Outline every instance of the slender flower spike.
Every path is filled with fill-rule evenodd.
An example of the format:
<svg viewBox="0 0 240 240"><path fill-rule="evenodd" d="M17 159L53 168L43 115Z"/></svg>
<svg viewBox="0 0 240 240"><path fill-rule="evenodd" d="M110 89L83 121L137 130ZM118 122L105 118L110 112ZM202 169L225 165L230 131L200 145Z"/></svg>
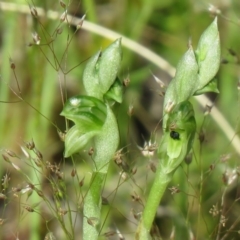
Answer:
<svg viewBox="0 0 240 240"><path fill-rule="evenodd" d="M191 45L180 61L176 69L176 73L174 78L170 83L165 94L164 103L164 111L163 128L166 129L166 124L169 117L169 114L173 108L169 109L170 104L173 107L181 102L186 101L192 96L202 94L208 92L214 92L218 93L217 84L214 78L219 68L220 64L220 41L218 29L217 24L217 16L211 25L205 30L200 39L198 45L197 50L194 52Z"/></svg>
<svg viewBox="0 0 240 240"><path fill-rule="evenodd" d="M177 67L175 76L167 88L164 101L163 116L163 135L158 148L158 152L159 164L156 171L156 176L152 186L137 230L135 239L142 240L148 240L152 239L151 232L153 221L160 202L167 187L179 165L183 162L186 156L189 152L192 146L196 129L196 125L193 108L190 102L188 101L191 96L204 93L210 91L218 92L216 81L213 79L218 70L220 62L220 44L217 26L217 17L201 36L196 52L194 52L191 45L180 61Z"/></svg>
<svg viewBox="0 0 240 240"><path fill-rule="evenodd" d="M117 120L110 106L116 101L122 103L122 83L117 77L120 65L122 55L121 44L121 39L118 39L103 51L100 51L90 58L84 70L83 77L83 82L86 92L86 96L78 96L70 98L66 102L61 115L75 123L75 125L65 134L65 157L69 157L73 154L78 152L83 148L92 140L93 148L89 153L94 162L91 180L91 186L84 199L83 239L88 240L98 239L100 233L101 207L102 197L101 199L102 187L105 181L108 170L109 164L114 155L117 150L120 140Z"/></svg>

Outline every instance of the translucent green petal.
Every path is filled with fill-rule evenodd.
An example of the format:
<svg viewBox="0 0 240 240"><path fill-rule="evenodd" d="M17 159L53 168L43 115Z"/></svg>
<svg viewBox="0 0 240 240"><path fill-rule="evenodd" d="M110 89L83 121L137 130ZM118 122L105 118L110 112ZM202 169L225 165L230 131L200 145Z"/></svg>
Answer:
<svg viewBox="0 0 240 240"><path fill-rule="evenodd" d="M200 38L196 52L196 56L199 67L199 82L196 90L202 89L205 85L207 85L209 81L213 79L213 78L216 74L219 68L221 59L220 45L220 41L217 23L217 16L212 23L203 33Z"/></svg>
<svg viewBox="0 0 240 240"><path fill-rule="evenodd" d="M117 78L106 94L105 93L104 98L116 101L116 102L121 103L122 101L123 90L123 86L120 80Z"/></svg>
<svg viewBox="0 0 240 240"><path fill-rule="evenodd" d="M64 156L67 157L79 152L83 149L94 136L100 132L98 131L84 131L84 129L80 129L75 125L68 131L65 137L65 151Z"/></svg>
<svg viewBox="0 0 240 240"><path fill-rule="evenodd" d="M71 98L67 100L64 106L63 110L60 115L61 115L72 121L76 124L81 126L85 125L90 127L97 128L101 127L104 123L106 119L106 105L101 101L96 98L88 96L83 96L79 95Z"/></svg>

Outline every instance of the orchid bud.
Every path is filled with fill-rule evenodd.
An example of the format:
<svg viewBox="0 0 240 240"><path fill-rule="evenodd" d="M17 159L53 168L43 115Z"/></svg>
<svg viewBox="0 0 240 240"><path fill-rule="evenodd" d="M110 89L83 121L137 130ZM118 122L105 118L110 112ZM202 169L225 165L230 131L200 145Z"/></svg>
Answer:
<svg viewBox="0 0 240 240"><path fill-rule="evenodd" d="M201 89L206 85L213 79L217 72L219 68L221 59L220 52L220 41L217 23L217 16L212 23L203 33L200 38L196 52L196 57L199 67L199 80L196 91L197 90Z"/></svg>
<svg viewBox="0 0 240 240"><path fill-rule="evenodd" d="M121 46L121 39L118 39L114 42L107 48L103 52L99 52L92 57L89 61L84 70L83 78L83 82L87 95L93 96L101 100L103 99L103 95L107 93L110 88L113 84L117 76L118 71L119 71L122 53Z"/></svg>

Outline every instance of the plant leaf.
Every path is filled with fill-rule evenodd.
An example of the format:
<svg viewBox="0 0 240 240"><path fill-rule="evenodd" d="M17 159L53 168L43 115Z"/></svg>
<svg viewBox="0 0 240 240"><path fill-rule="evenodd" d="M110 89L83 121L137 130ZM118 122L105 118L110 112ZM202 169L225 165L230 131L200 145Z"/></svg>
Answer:
<svg viewBox="0 0 240 240"><path fill-rule="evenodd" d="M104 123L106 119L106 105L101 101L96 98L88 96L83 96L79 95L68 99L65 104L63 110L60 115L65 117L70 120L71 120L77 125L80 127L93 128L93 129L100 128Z"/></svg>
<svg viewBox="0 0 240 240"><path fill-rule="evenodd" d="M88 62L84 70L83 77L83 82L87 95L95 97L103 101L103 95L107 93L109 89L113 84L117 76L118 71L119 71L122 54L121 45L121 39L118 39L106 48L103 52L99 52L92 57Z"/></svg>
<svg viewBox="0 0 240 240"><path fill-rule="evenodd" d="M100 130L95 130L89 131L85 129L87 128L81 128L81 129L76 125L75 125L68 131L65 137L65 148L64 157L68 157L74 154L75 153L77 153L85 147L92 138L100 132Z"/></svg>
<svg viewBox="0 0 240 240"><path fill-rule="evenodd" d="M118 79L120 78L117 78L106 94L105 93L104 98L111 100L113 100L119 103L123 102L122 101L123 91L123 86L120 80Z"/></svg>
<svg viewBox="0 0 240 240"><path fill-rule="evenodd" d="M217 79L215 78L211 81L205 86L201 89L197 90L194 94L194 95L198 95L203 94L208 92L212 92L219 93L219 91L217 85Z"/></svg>
<svg viewBox="0 0 240 240"><path fill-rule="evenodd" d="M209 83L209 81L213 79L213 78L216 74L219 68L221 59L220 45L220 41L217 23L217 16L212 23L203 33L199 41L198 46L195 53L196 53L196 57L199 67L199 81L197 86L196 91L203 88L205 86Z"/></svg>

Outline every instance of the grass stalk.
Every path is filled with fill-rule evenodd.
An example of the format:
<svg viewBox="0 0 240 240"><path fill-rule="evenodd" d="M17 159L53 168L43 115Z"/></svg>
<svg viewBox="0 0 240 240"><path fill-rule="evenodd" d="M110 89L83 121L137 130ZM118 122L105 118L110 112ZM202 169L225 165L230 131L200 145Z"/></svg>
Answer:
<svg viewBox="0 0 240 240"><path fill-rule="evenodd" d="M10 84L10 80L12 71L10 67L9 60L10 57L13 57L14 51L16 44L15 40L17 35L17 26L18 20L17 20L19 16L13 13L9 12L6 12L3 14L5 19L6 18L9 20L7 24L4 24L4 31L2 43L1 55L1 59L3 59L2 63L1 64L1 83L0 92L1 100L4 101L10 101L9 97L10 93L8 84ZM0 137L2 143L3 139L3 135L4 137L4 142L7 142L6 137L9 135L5 134L5 133L7 118L8 114L7 113L8 109L8 105L6 104L0 104L0 110L1 114L0 123L0 132L2 133ZM0 168L1 172L2 168Z"/></svg>

